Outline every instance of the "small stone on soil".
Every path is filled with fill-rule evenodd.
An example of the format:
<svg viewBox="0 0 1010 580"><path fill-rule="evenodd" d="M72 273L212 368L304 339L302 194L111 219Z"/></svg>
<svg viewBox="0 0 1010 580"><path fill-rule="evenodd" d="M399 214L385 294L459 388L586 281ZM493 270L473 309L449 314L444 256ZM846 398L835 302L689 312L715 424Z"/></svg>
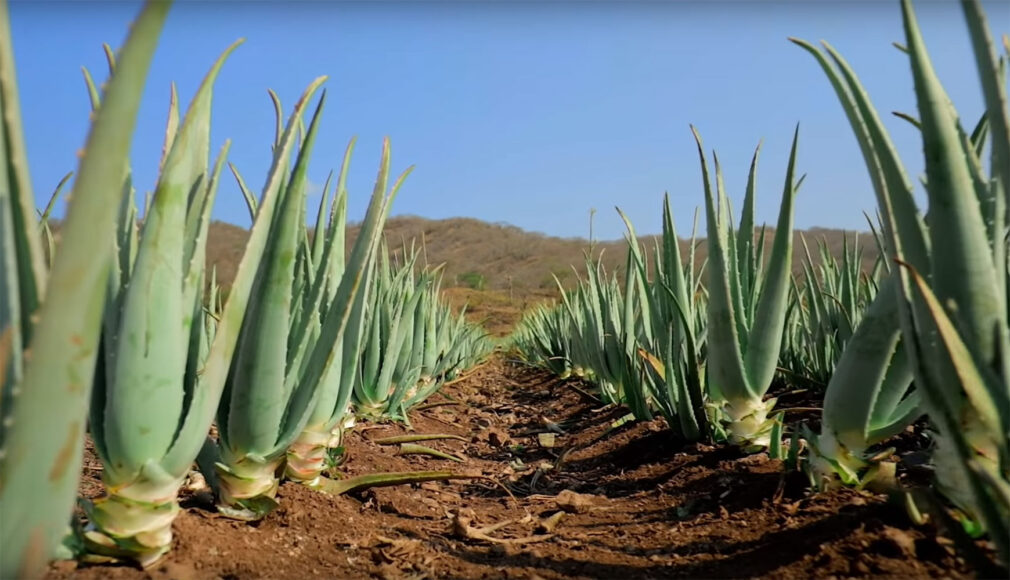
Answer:
<svg viewBox="0 0 1010 580"><path fill-rule="evenodd" d="M556 500L558 507L567 512L572 513L585 513L594 506L596 497L590 495L577 493L570 490L564 490L557 495Z"/></svg>

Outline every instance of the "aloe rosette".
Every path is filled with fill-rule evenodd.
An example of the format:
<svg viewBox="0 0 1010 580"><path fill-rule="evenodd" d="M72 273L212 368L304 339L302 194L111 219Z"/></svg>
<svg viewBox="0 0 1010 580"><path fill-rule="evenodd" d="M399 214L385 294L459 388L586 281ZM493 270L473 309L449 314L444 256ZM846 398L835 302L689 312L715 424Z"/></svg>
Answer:
<svg viewBox="0 0 1010 580"><path fill-rule="evenodd" d="M816 484L820 487L832 487L836 482L860 488L877 479L878 475L894 476L885 472L881 474L881 460L888 458L893 450L871 451L872 447L884 442L901 432L923 414L919 392L912 389L913 374L904 344L901 339L895 276L890 274L881 285L881 291L865 312L860 323L843 351L825 392L820 434L805 431L804 435L811 447L811 465Z"/></svg>
<svg viewBox="0 0 1010 580"><path fill-rule="evenodd" d="M352 297L343 330L336 337L320 378L317 397L306 425L288 448L285 472L288 478L315 487L321 485L323 472L330 462L331 456L341 444L343 433L355 424L350 402L358 376L357 370L365 335L365 310L374 282L378 235L391 206L388 202L382 214L374 214L372 221L366 221L359 235L371 241L367 244L355 244L348 266L344 261L344 240L346 228L346 174L354 144L353 140L347 149L335 191L335 197L328 224L323 224L326 202L325 194L320 206L311 252L307 251L311 283L304 285L308 288L321 287L323 293L319 308L302 309L317 333L329 311L338 304L338 289L349 267L359 268L362 275L358 288ZM409 169L393 184L391 195L396 195L408 173Z"/></svg>
<svg viewBox="0 0 1010 580"><path fill-rule="evenodd" d="M937 486L959 508L965 528L974 534L986 529L997 544L1004 561L1010 561L1010 533L1005 522L1010 521L1010 385L1010 343L1007 322L1008 299L1007 228L1009 221L1007 193L1010 182L1010 143L1004 65L997 59L980 3L974 0L962 1L986 103L986 115L971 136L965 131L930 62L910 1L901 1L906 40L905 50L911 65L920 118L907 117L920 129L926 161L925 188L929 205L928 220L921 215L912 194L912 187L890 140L857 77L835 50L824 44L837 69L809 43L793 40L816 56L836 92L861 147L878 201L889 259L900 263L894 288L901 334L918 390L936 436L935 458ZM990 176L982 173L982 139L988 133L991 145Z"/></svg>
<svg viewBox="0 0 1010 580"><path fill-rule="evenodd" d="M334 366L359 293L364 291L381 230L403 178L397 181L388 195L390 152L388 139L384 141L377 182L360 231L342 274L333 277L328 267L313 268L304 230L308 165L326 94L320 98L289 176L285 162L304 105L326 77L312 83L299 102L275 146L275 162L264 188L264 197L279 196L277 214L269 225L272 243L259 264L247 307L249 313L242 325L218 414L219 439L205 444L200 460L202 470L213 470L219 510L230 517L249 520L260 519L277 505L275 498L288 450L303 432L317 406L329 373L341 365ZM264 204L247 194L250 209L259 219ZM333 265L324 258L318 265ZM279 116L280 106L275 96L274 102ZM327 246L332 257L334 245Z"/></svg>
<svg viewBox="0 0 1010 580"><path fill-rule="evenodd" d="M764 399L776 371L784 330L792 255L792 232L794 199L801 181L794 178L798 141L798 126L795 133L789 159L779 216L768 265L763 267L757 259L754 238L754 202L757 152L752 162L739 230L734 233L730 219L731 213L717 157L715 161L715 192L712 187L708 166L700 137L692 126L697 143L704 183L709 247L709 291L707 345L707 368L709 393L721 407L721 419L730 443L750 451L769 447L775 420L769 417L776 399Z"/></svg>
<svg viewBox="0 0 1010 580"><path fill-rule="evenodd" d="M704 293L701 287L701 269L695 269L696 235L692 235L686 260L681 256L680 245L667 194L664 198L662 234L656 241L653 259L652 278L650 282L645 257L638 247L638 241L630 221L625 216L633 262L638 273L642 331L637 333L642 381L649 392L651 400L677 435L684 440L695 441L706 438L710 433L706 409L708 398L704 385L705 369L703 358L707 322Z"/></svg>
<svg viewBox="0 0 1010 580"><path fill-rule="evenodd" d="M413 361L413 349L424 347L421 343L415 344L415 316L426 285L432 281L427 273L415 278L414 269L418 255L416 251L405 258L398 269L383 243L372 294L366 307L365 338L359 369L359 379L354 386L354 406L356 415L373 418L390 417L401 417L400 404L407 389L416 386L421 374L421 367Z"/></svg>

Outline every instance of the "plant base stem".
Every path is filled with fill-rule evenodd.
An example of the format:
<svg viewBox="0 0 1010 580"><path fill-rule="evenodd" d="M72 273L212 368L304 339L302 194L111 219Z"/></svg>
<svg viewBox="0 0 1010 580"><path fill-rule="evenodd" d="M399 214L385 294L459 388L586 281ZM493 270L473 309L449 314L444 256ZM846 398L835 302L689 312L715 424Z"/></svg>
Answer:
<svg viewBox="0 0 1010 580"><path fill-rule="evenodd" d="M279 477L285 456L264 461L247 457L230 464L219 463L215 465L219 483L218 509L221 514L234 519L253 521L261 519L278 506L275 496L279 486Z"/></svg>
<svg viewBox="0 0 1010 580"><path fill-rule="evenodd" d="M740 447L745 453L754 453L769 448L771 441L771 435L775 422L768 417L773 409L777 399L773 398L763 401L759 399L752 399L744 401L725 402L722 406L723 421L729 444Z"/></svg>
<svg viewBox="0 0 1010 580"><path fill-rule="evenodd" d="M85 550L91 553L116 559L133 561L146 568L160 560L170 549L173 538L172 525L181 510L178 503L178 492L186 476L177 479L161 482L144 480L117 487L107 485L109 491L106 496L81 504L90 520L82 532L82 538Z"/></svg>

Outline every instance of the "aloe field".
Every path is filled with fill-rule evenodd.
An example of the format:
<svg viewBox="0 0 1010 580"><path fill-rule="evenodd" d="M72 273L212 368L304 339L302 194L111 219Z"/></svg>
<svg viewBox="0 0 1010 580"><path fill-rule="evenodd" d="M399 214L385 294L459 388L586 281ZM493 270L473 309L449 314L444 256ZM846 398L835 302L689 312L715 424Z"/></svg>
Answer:
<svg viewBox="0 0 1010 580"><path fill-rule="evenodd" d="M269 92L274 133L269 167L239 167L229 160L230 141L212 152L216 81L244 40L207 59L204 79L188 104L171 87L155 189L138 200L131 153L139 111L172 2L147 0L118 48L105 45L106 70L87 70L74 87L92 111L78 165L40 205L31 167L22 112L35 105L20 97L8 2L0 2L0 577L64 579L456 578L893 577L1007 578L1010 568L1010 113L1007 95L1008 36L994 37L980 0L958 0L984 107L981 118L961 119L936 71L912 0L893 1L903 24L896 47L906 60L917 110L894 113L917 133L924 173L910 173L858 72L829 43L787 38L833 92L851 130L835 137L857 142L877 205L865 208L868 233L846 232L840 252L820 240L794 235L796 199L805 179L803 125L784 128L792 138L786 166L771 168L782 189L758 192L761 145L753 151L745 192L727 192L723 168L700 127L690 126L701 172L694 232L678 231L671 197L656 196L661 234L641 237L622 209L626 250L617 269L590 245L565 281L556 274L543 299L504 298L516 316L491 331L479 274L446 276L446 264L428 259L428 239L388 236L390 218L415 169L395 170L392 139L365 153L354 138L322 130L331 78L315 77L292 104ZM217 193L225 180L236 184L251 222L225 280L207 257ZM308 175L317 143L335 139L347 146L317 196ZM374 187L369 194L348 186L351 166L374 163ZM777 200L776 223L757 223L758 197ZM463 279L473 289L462 303L448 286ZM365 203L364 219L351 221L348 206ZM62 201L68 209L58 221L51 212Z"/></svg>

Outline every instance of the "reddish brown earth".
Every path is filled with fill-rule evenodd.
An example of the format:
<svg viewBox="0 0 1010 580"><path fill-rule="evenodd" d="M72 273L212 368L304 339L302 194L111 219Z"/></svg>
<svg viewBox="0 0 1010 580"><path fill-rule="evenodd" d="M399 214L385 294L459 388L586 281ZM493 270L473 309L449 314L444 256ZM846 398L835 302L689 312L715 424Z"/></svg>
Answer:
<svg viewBox="0 0 1010 580"><path fill-rule="evenodd" d="M762 455L743 457L732 450L671 442L662 420L610 428L621 413L602 408L573 383L563 383L545 374L495 360L431 400L450 403L413 412L411 429L398 425L360 424L347 439L346 475L391 471L448 469L484 475L504 485L485 480L434 482L376 489L334 497L286 482L280 490L280 508L253 525L222 518L198 496L189 496L175 525L176 541L171 554L146 572L129 566L53 564L47 579L116 579L495 578L613 578L720 577L831 578L868 577L913 578L974 576L949 543L930 528L913 526L905 513L878 495L848 491L814 494L783 478L781 464ZM397 456L396 447L375 445L372 439L406 432L457 434L467 439L427 442L432 447L466 458L462 464L425 456ZM92 454L87 458L81 494L92 497L99 492L99 465ZM547 422L562 425L552 447L542 447L537 441Z"/></svg>

